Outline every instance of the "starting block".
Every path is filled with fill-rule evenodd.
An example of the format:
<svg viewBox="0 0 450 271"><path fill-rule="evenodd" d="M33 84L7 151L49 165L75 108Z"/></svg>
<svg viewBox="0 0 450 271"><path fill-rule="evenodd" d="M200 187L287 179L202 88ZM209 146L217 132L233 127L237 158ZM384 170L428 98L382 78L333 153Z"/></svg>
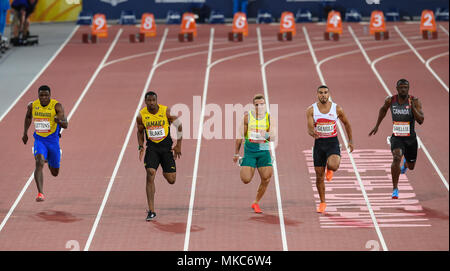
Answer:
<svg viewBox="0 0 450 271"><path fill-rule="evenodd" d="M427 40L430 39L436 39L438 38L438 34L437 31L431 31L423 30L422 33L422 38Z"/></svg>
<svg viewBox="0 0 450 271"><path fill-rule="evenodd" d="M283 40L292 41L293 36L293 32L279 32L277 36L279 41L285 41Z"/></svg>
<svg viewBox="0 0 450 271"><path fill-rule="evenodd" d="M83 33L82 36L82 42L85 43L89 43L89 42L93 43L97 43L97 36L89 33Z"/></svg>
<svg viewBox="0 0 450 271"><path fill-rule="evenodd" d="M142 42L140 43L145 42L145 38L148 37L152 37L156 36L156 24L154 19L154 15L151 13L144 13L141 19L141 23L139 33L135 34L130 34L129 39L130 43L134 43L137 41Z"/></svg>
<svg viewBox="0 0 450 271"><path fill-rule="evenodd" d="M104 14L95 14L94 16L90 34L88 33L83 33L82 36L82 42L85 43L89 43L89 41L94 44L98 42L98 38L106 38L107 36L107 25L106 18Z"/></svg>
<svg viewBox="0 0 450 271"><path fill-rule="evenodd" d="M429 10L423 10L422 12L421 19L420 30L422 34L422 38L427 40L430 39L437 39L438 37L437 29L436 25L435 18L433 11Z"/></svg>
<svg viewBox="0 0 450 271"><path fill-rule="evenodd" d="M248 36L248 24L246 16L246 14L242 12L236 12L234 16L233 21L232 32L228 32L228 40L231 41L235 41L237 38L237 41L242 42L244 37L244 36Z"/></svg>
<svg viewBox="0 0 450 271"><path fill-rule="evenodd" d="M0 53L2 54L6 52L9 48L9 40L5 37L0 37Z"/></svg>
<svg viewBox="0 0 450 271"><path fill-rule="evenodd" d="M338 41L340 36L342 33L342 21L341 17L340 12L332 10L328 14L327 22L326 31L324 34L324 39L327 40L333 39L334 41Z"/></svg>
<svg viewBox="0 0 450 271"><path fill-rule="evenodd" d="M236 41L242 42L243 40L243 32L236 33L230 32L228 34L228 39L229 41L233 41L238 40Z"/></svg>
<svg viewBox="0 0 450 271"><path fill-rule="evenodd" d="M141 43L143 43L145 40L145 34L143 33L138 33L136 34L130 34L129 37L129 41L132 43L136 43L136 39L137 40Z"/></svg>
<svg viewBox="0 0 450 271"><path fill-rule="evenodd" d="M178 38L180 42L184 42L186 39L188 42L192 42L194 39L194 34L192 33L179 33L178 36Z"/></svg>
<svg viewBox="0 0 450 271"><path fill-rule="evenodd" d="M383 32L375 32L374 35L375 36L375 40L383 40L381 39L385 40L389 39L389 32L387 31Z"/></svg>
<svg viewBox="0 0 450 271"><path fill-rule="evenodd" d="M331 39L335 41L338 41L339 39L339 35L340 37L339 33L331 32L324 32L324 39L327 40L331 40Z"/></svg>
<svg viewBox="0 0 450 271"><path fill-rule="evenodd" d="M295 18L292 12L283 12L281 16L280 25L280 31L277 36L279 41L287 40L288 41L292 41L293 36L296 34L295 19Z"/></svg>
<svg viewBox="0 0 450 271"><path fill-rule="evenodd" d="M196 22L195 21L195 16L194 14L189 12L185 12L182 17L181 26L180 24L181 29L179 35L178 33L178 38L180 42L184 42L186 40L190 42L192 42L197 34Z"/></svg>
<svg viewBox="0 0 450 271"><path fill-rule="evenodd" d="M36 35L29 35L25 37L22 36L20 33L18 38L11 38L10 43L15 46L28 46L35 45L39 43L39 37ZM4 52L8 47L2 43L1 48L2 52Z"/></svg>
<svg viewBox="0 0 450 271"><path fill-rule="evenodd" d="M375 40L381 40L381 39L385 40L389 39L389 33L386 29L385 20L384 15L382 11L381 11L376 10L371 13L370 26L370 34L375 36Z"/></svg>

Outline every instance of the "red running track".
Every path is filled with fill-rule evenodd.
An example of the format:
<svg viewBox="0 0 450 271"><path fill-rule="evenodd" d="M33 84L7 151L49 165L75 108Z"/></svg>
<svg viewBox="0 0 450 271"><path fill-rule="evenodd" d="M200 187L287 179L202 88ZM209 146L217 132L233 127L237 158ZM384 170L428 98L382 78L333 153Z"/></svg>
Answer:
<svg viewBox="0 0 450 271"><path fill-rule="evenodd" d="M99 250L366 250L372 248L395 250L448 250L448 190L423 151L419 150L417 167L400 180L400 200L391 201L390 154L385 137L391 133L388 115L374 138L367 136L376 120L378 110L387 94L346 26L350 26L372 62L393 53L396 54L378 61L375 67L391 92L397 79L405 76L411 83L411 93L421 99L426 119L418 129L418 134L444 177L448 181L448 143L448 93L390 25L390 41L374 41L361 24L345 24L344 34L339 42L322 40L324 26L310 24L298 26L294 42L276 42L277 26L250 24L250 33L243 43L229 43L226 38L229 26L215 26L209 77L206 81L209 42L211 35L210 26L200 25L198 36L193 43L178 43L176 27L168 27L167 37L163 39L164 27L159 28L158 36L143 44L129 44L128 37L136 28L113 26L108 38L95 45L81 44L81 33L85 30L80 29L43 74L0 123L1 130L18 131L5 134L0 144L7 160L2 163L0 189L5 192L0 203L0 250L65 250L69 240L76 240L80 249ZM141 96L146 90L156 90L160 103L183 111L184 136L181 159L177 161L177 184L169 185L158 172L156 183L156 221L145 223L145 172L137 157L135 127L127 138L137 108L143 107ZM247 105L255 93L264 92L264 79L272 112L278 111L279 141L276 150L277 176L273 178L261 203L262 215L254 214L250 208L259 182L257 174L249 185L244 185L239 179L239 168L232 163L234 141L229 130L239 116L226 119L227 105ZM352 124L355 147L353 166L343 145L341 167L332 182L326 184L329 207L323 216L315 213L318 196L315 188L310 153L313 141L306 133L305 109L316 100L315 90L321 81L307 43L308 37L318 61L323 79L330 88L332 99L343 107ZM70 120L69 129L63 133L61 142L63 153L60 176L54 178L44 169L46 201L38 204L34 200L36 189L33 180L9 216L10 210L33 171L34 165L30 151L32 140L24 147L21 138L26 103L37 98L34 89L44 83L52 86L53 96L61 102L68 116L85 89L85 95ZM439 40L422 41L416 24L395 24L425 60L443 53L429 65L448 87L448 40L441 30ZM207 92L203 134L200 151L196 153L201 100L206 85ZM262 52L258 47L257 26L261 31ZM262 76L260 58L263 54L266 76ZM159 56L152 74L149 78L155 56ZM109 48L110 54L95 74ZM369 201L363 197L360 180ZM448 30L448 22L442 26ZM280 190L277 197L277 182Z"/></svg>

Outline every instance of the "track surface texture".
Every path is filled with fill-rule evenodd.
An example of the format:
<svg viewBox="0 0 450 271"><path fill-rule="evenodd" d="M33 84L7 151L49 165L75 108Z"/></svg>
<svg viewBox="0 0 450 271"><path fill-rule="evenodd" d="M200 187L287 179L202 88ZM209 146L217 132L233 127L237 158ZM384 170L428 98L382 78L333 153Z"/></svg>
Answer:
<svg viewBox="0 0 450 271"><path fill-rule="evenodd" d="M200 25L193 42L178 42L178 26L158 26L158 35L141 43L129 43L128 36L138 31L137 27L112 25L108 37L95 44L82 44L82 33L89 31L80 26L61 51L0 122L2 133L0 173L0 250L68 250L75 247L81 250L231 251L370 250L449 250L449 92L449 56L448 23L438 23L439 40L422 40L418 24L388 24L390 40L376 41L363 24L344 23L344 32L339 41L323 40L324 25L312 24L297 25L297 32L292 41L279 42L276 37L279 27L275 25L249 25L249 35L241 42L229 42L227 36L232 26ZM161 167L157 171L155 203L157 217L146 223L145 169L138 159L135 119L137 111L144 107L143 94L150 90L158 92L158 103L171 107L183 120L182 158L177 161L177 181L172 185L164 180ZM239 176L239 167L232 162L235 142L236 122L241 120L240 106L250 105L256 92L264 94L278 126L278 141L275 147L274 175L261 202L262 214L255 214L251 208L260 181L257 171L251 183L243 185ZM355 149L350 155L347 151L343 134L339 133L342 158L340 168L326 185L327 211L323 215L314 212L319 202L311 153L313 140L307 133L306 108L316 101L316 88L323 83L329 86L332 100L342 106L352 126ZM26 105L37 98L36 90L43 83L52 87L52 97L61 102L69 119L69 128L62 133L61 146L63 150L60 174L56 179L44 167L44 203L35 203L36 187L33 179L34 161L31 151L33 140L31 126L28 135L30 139L26 146L21 141ZM415 169L400 177L400 198L391 200L392 185L390 171L392 156L385 137L391 134L391 114L387 114L376 136L367 136L376 122L379 109L387 95L396 94L395 83L400 78L409 79L410 93L421 100L425 119L423 126L416 124L420 145Z"/></svg>

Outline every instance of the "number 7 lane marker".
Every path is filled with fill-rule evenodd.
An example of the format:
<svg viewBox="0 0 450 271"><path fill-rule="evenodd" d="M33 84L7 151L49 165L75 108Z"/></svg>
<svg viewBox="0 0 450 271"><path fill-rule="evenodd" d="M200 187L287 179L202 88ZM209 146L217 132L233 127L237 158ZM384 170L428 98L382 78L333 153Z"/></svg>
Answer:
<svg viewBox="0 0 450 271"><path fill-rule="evenodd" d="M340 133L351 162L362 193L367 205L368 209L370 215L377 234L384 251L388 251L385 241L372 208L360 176L353 157L348 148L348 143L344 132L341 123L337 122ZM303 25L303 31L312 57L318 74L322 85L326 85L324 78L320 69L320 65L326 61L332 59L330 58L318 62L313 49L311 41L310 41L308 33L305 27ZM338 58L338 55L333 56Z"/></svg>
<svg viewBox="0 0 450 271"><path fill-rule="evenodd" d="M111 44L101 63L99 65L81 94L71 111L67 118L68 122L76 111L79 105L90 88L95 79L103 67L104 64L108 58L116 44L122 32L122 29L119 29L114 40ZM32 181L34 177L34 172L31 175L13 204L5 217L0 225L0 232L1 232L8 220L22 198ZM61 129L61 133L65 130Z"/></svg>
<svg viewBox="0 0 450 271"><path fill-rule="evenodd" d="M350 26L349 27L349 31L366 59L367 62L371 67L374 73L388 95L392 97L392 94L382 78L378 72L375 66L377 62L395 55L406 52L402 51L386 55L376 59L372 62L366 53L364 48L358 39ZM449 185L447 181L438 167L434 160L429 153L427 149L418 135L417 134L417 138L419 146L424 152L438 174L440 178L447 190L449 190Z"/></svg>

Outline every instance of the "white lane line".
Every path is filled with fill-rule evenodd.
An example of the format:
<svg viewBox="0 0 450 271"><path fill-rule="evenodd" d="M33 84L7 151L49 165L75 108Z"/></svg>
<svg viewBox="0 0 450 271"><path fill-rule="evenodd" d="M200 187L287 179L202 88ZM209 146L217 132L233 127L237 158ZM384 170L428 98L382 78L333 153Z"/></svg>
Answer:
<svg viewBox="0 0 450 271"><path fill-rule="evenodd" d="M403 40L409 47L419 59L422 63L425 63L425 60L423 58L410 42L408 40L401 32L397 26L394 26L394 28Z"/></svg>
<svg viewBox="0 0 450 271"><path fill-rule="evenodd" d="M101 63L100 63L95 72L81 94L77 101L67 118L68 122L75 112L85 95L88 91L90 86L97 76L102 67L106 60L109 56L117 42L119 37L122 32L122 29L119 29L114 40L111 44ZM31 175L18 196L0 225L0 232L1 232L13 212L31 183L34 178L34 172ZM64 131L61 129L61 133Z"/></svg>
<svg viewBox="0 0 450 271"><path fill-rule="evenodd" d="M445 26L440 25L439 26L448 36L449 34L448 30L444 27Z"/></svg>
<svg viewBox="0 0 450 271"><path fill-rule="evenodd" d="M395 29L399 34L402 38L421 61L436 79L447 91L447 92L449 91L448 87L442 80L434 71L429 65L429 61L425 61L419 53L414 47L407 39L408 38L404 37L397 26L395 26Z"/></svg>
<svg viewBox="0 0 450 271"><path fill-rule="evenodd" d="M28 90L50 65L59 54L64 48L71 39L78 29L80 25L77 25L70 34L67 38L61 45L59 48L48 61L43 67L35 76L30 82L22 91L20 94L9 107L1 116L0 119L0 123L4 118L17 103Z"/></svg>
<svg viewBox="0 0 450 271"><path fill-rule="evenodd" d="M344 131L340 122L338 120L337 124L346 149L349 156L351 162L362 193L364 198L375 229L379 239L384 251L387 251L388 249L383 236L372 208L363 183L362 182L360 175L353 157L348 147L348 142L345 135ZM303 31L305 35L312 57L313 55L313 60L320 78L321 84L326 85L324 78L320 69L320 65L324 63L324 60L320 62L317 62L312 44L309 39L308 33L305 27L303 27Z"/></svg>
<svg viewBox="0 0 450 271"><path fill-rule="evenodd" d="M431 67L430 64L432 61L438 58L449 54L448 50L447 52L442 53L437 55L430 58L426 61L426 66L427 68L433 75L444 88L447 92L449 92L449 88L445 83L435 72Z"/></svg>
<svg viewBox="0 0 450 271"><path fill-rule="evenodd" d="M105 206L107 201L113 185L122 160L125 152L135 124L135 119L140 109L142 101L153 77L155 71L167 36L168 28L166 28L162 38L150 72L148 76L140 98L136 108L135 114L134 114L124 143L123 145L111 177L106 191L101 205L98 212L89 236L85 246L84 251L88 251L94 236Z"/></svg>
<svg viewBox="0 0 450 271"><path fill-rule="evenodd" d="M197 179L198 168L200 155L201 144L203 131L203 126L208 89L210 71L211 67L211 63L213 47L214 39L214 28L211 28L210 33L210 37L208 53L207 62L207 66L205 75L203 92L202 99L202 105L200 117L198 130L198 134L193 173L189 206L189 207L184 245L184 251L187 251L189 247L190 234L191 230L192 219L194 204L195 195Z"/></svg>
<svg viewBox="0 0 450 271"><path fill-rule="evenodd" d="M386 93L390 96L393 96L386 84L377 70L375 66L377 62L381 61L381 60L389 58L393 56L409 52L409 50L404 50L402 51L396 52L382 56L373 61L373 62L368 59L368 62L377 78L383 87ZM429 153L426 147L423 143L419 136L417 134L418 145L424 152L438 174L440 178L447 190L449 190L449 186L448 182L445 178L440 170L434 160ZM355 34L351 31L353 38L358 45L361 51L365 50L361 44L359 43L358 39ZM424 47L422 48L433 48L441 46L446 46L445 45L436 45Z"/></svg>
<svg viewBox="0 0 450 271"><path fill-rule="evenodd" d="M189 245L190 235L190 231L192 223L192 216L194 205L195 192L197 179L198 169L198 163L200 152L201 141L202 137L204 116L204 112L206 105L206 96L208 91L209 77L211 69L216 65L226 61L253 54L255 54L259 51L250 51L242 53L232 55L232 56L222 58L217 60L212 63L211 62L210 56L212 56L213 36L211 36L210 41L210 49L208 52L208 64L205 77L204 88L203 93L202 108L200 116L200 122L198 135L197 142L197 148L195 161L193 173L193 178L191 191L190 204L187 223L186 228L186 233L184 245L184 251L188 251ZM273 51L282 49L287 46L281 47L275 47L265 51ZM227 48L223 48L219 49L215 49L216 52L221 51L227 50ZM289 45L290 48L298 47L298 45ZM213 30L211 35L215 35ZM252 43L248 46L254 46Z"/></svg>
<svg viewBox="0 0 450 271"><path fill-rule="evenodd" d="M274 144L273 142L270 142L270 145L272 153L275 158L273 162L274 177L276 192L278 207L279 219L280 223L280 227L283 251L288 251L288 246L287 242L285 226L280 189L278 172L276 154ZM267 82L265 67L266 67L268 63L265 63L264 59L262 42L261 37L260 29L261 28L257 27L258 44L260 60L262 79L267 111L270 115L270 111L269 104L270 106L269 98Z"/></svg>

